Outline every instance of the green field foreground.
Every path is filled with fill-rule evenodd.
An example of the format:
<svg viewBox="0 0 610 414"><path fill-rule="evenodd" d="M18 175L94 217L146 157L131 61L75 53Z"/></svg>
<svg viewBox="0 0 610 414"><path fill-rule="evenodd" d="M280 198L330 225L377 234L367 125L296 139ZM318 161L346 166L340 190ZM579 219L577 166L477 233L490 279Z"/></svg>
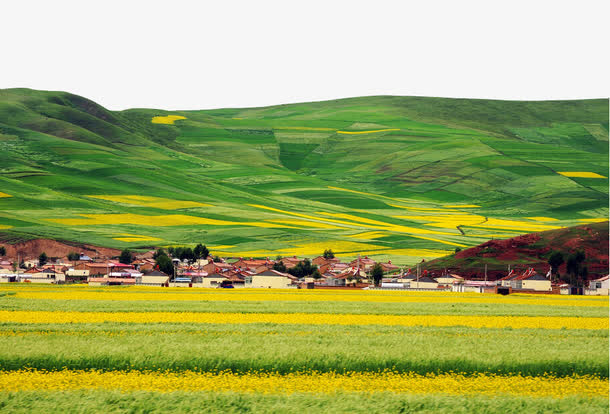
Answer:
<svg viewBox="0 0 610 414"><path fill-rule="evenodd" d="M548 295L498 295L414 292L258 290L183 289L22 285L1 285L0 290L0 374L0 406L8 412L44 411L49 407L67 407L82 398L81 413L103 410L161 412L166 410L214 412L314 412L318 411L353 412L421 411L426 412L608 412L608 297L564 297ZM441 315L447 326L389 326L383 318L393 316L434 319ZM221 315L216 323L163 322L165 315L194 315ZM236 312L246 320L254 315L267 315L278 323L229 323ZM317 324L317 315L346 319L343 325ZM519 328L522 318L547 321L541 328ZM496 320L499 327L477 327L477 320ZM291 318L310 313L312 320L291 324ZM358 317L379 318L379 323L360 325ZM94 322L102 314L121 322ZM598 329L583 329L592 321L603 321ZM142 314L151 316L150 323L135 322ZM463 317L473 317L474 323L460 325ZM52 315L71 316L56 321Z"/></svg>

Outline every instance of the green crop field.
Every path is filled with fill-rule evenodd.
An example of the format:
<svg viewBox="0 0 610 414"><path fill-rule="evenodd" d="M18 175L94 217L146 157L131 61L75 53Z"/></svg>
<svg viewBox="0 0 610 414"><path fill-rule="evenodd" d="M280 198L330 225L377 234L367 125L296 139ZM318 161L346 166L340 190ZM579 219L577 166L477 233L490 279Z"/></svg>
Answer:
<svg viewBox="0 0 610 414"><path fill-rule="evenodd" d="M608 100L526 102L379 96L258 108L181 111L138 109L114 112L70 93L11 89L0 91L0 231L5 239L42 237L124 248L206 243L214 254L236 256L317 255L330 247L341 257L363 254L408 265L491 239L608 219Z"/></svg>
<svg viewBox="0 0 610 414"><path fill-rule="evenodd" d="M8 412L71 410L78 400L80 412L163 412L167 410L213 412L386 412L390 411L457 412L575 412L600 413L608 411L608 297L576 297L422 292L237 289L230 291L215 289L65 286L8 284L0 288L0 406Z"/></svg>

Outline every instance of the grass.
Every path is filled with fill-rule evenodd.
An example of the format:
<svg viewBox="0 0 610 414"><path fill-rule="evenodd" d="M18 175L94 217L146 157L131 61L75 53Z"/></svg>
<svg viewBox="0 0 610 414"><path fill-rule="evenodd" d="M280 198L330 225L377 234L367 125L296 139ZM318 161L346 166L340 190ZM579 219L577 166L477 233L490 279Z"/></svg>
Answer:
<svg viewBox="0 0 610 414"><path fill-rule="evenodd" d="M254 251L265 257L295 246L285 242L290 235L299 234L303 243L347 241L353 230L380 231L363 224L324 230L296 226L296 230L279 227L260 228L254 235L248 226L199 224L190 226L200 238L180 226L76 225L54 222L49 219L93 213L183 214L207 218L221 215L232 223L292 218L289 214L270 214L250 205L263 205L284 211L310 215L321 212L359 216L370 212L390 224L426 229L426 224L396 218L404 210L391 206L443 208L443 204L458 202L481 205L477 214L500 219L519 219L530 216L552 216L557 227L574 225L580 219L608 217L608 178L596 179L561 176L557 171L582 171L608 176L608 100L522 102L404 97L370 97L256 108L174 112L145 109L111 112L90 101L68 93L11 89L0 92L0 189L11 197L0 197L0 223L16 234L43 236L115 247L144 247L144 242L117 240L115 233L153 234L161 239L159 245L193 244L222 245L221 238L233 237L246 239L225 253L235 256ZM389 236L384 253L363 248L360 252L409 266L422 258L403 254L413 244L412 232L387 227L381 230ZM137 195L207 204L211 207L164 210L151 205L136 207L87 197L91 195L126 196ZM422 249L453 249L456 243L471 247L491 237L496 229L465 229L478 239L460 235L425 239ZM150 122L155 116L185 116L168 125ZM380 131L346 135L338 132ZM443 230L456 233L455 225Z"/></svg>
<svg viewBox="0 0 610 414"><path fill-rule="evenodd" d="M5 412L43 412L60 410L70 412L157 412L161 411L236 412L395 412L608 412L608 399L581 394L587 377L603 388L608 378L608 330L534 329L448 327L255 323L69 323L19 323L15 320L0 324L0 372L26 377L30 373L43 384L48 370L67 380L52 383L61 390L0 391L0 408ZM0 307L4 311L84 312L96 311L129 313L158 311L266 313L328 313L348 319L350 313L374 315L402 314L423 315L501 315L507 318L529 316L567 316L607 318L607 298L591 297L570 298L517 295L455 294L347 291L301 291L235 290L236 298L251 295L259 300L214 300L227 296L218 290L28 285L3 285L0 291ZM273 389L274 376L316 371L330 378L342 373L371 374L385 371L431 375L461 373L474 385L483 374L502 376L491 394L464 395L472 390L459 388L461 383L443 379L448 387L395 393L396 385L378 380L379 388L364 391L282 392ZM180 377L193 371L202 375L232 372L244 378L251 373L261 373L260 392L197 391L147 392L140 389L134 375L122 391L116 388L124 371L161 376L155 382L166 384L167 370ZM507 395L521 391L509 388L516 374L532 377L522 381L563 381L563 389L550 398L525 390L526 396ZM87 391L75 390L74 381L67 385L74 370L106 372L118 381L99 384ZM114 299L158 296L157 300L109 300L103 295L113 295ZM298 298L291 301L277 301L278 294ZM333 300L342 293L349 301ZM208 383L213 385L220 376L212 376ZM404 302L411 298L428 302ZM383 300L402 300L394 304Z"/></svg>
<svg viewBox="0 0 610 414"><path fill-rule="evenodd" d="M475 396L463 397L435 395L399 395L381 392L368 395L346 393L348 394L322 396L309 394L273 395L222 393L188 392L163 393L145 392L122 393L118 391L74 391L52 392L29 391L16 393L0 393L0 408L7 413L53 412L54 411L86 413L111 412L118 413L164 413L168 412L187 413L193 412L208 413L247 413L254 412L277 413L318 413L322 412L345 413L403 413L478 414L517 412L574 413L578 412L597 413L605 413L608 409L608 402L602 398L587 398L569 397L561 400L549 398L515 397L492 398ZM74 401L79 401L78 408L74 405Z"/></svg>
<svg viewBox="0 0 610 414"><path fill-rule="evenodd" d="M24 367L48 370L74 369L121 370L221 371L228 370L239 373L258 371L285 373L314 370L322 372L377 371L388 369L423 374L448 372L538 375L547 373L559 376L584 375L608 376L608 334L602 331L584 332L573 330L553 332L531 329L498 329L360 326L339 327L330 326L257 324L251 325L228 325L104 323L78 326L46 324L27 326L3 323L0 339L0 360L3 370L16 370ZM587 352L582 352L582 343L586 344ZM45 349L41 349L40 342L45 343ZM549 350L549 343L556 345Z"/></svg>

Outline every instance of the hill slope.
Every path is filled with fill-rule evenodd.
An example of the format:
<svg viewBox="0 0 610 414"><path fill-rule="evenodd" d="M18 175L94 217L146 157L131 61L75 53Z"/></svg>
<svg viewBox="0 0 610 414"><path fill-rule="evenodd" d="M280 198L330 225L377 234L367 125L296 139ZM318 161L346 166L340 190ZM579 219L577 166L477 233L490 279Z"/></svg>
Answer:
<svg viewBox="0 0 610 414"><path fill-rule="evenodd" d="M609 222L604 222L528 234L504 240L491 240L475 247L463 250L451 255L430 261L422 265L423 269L439 272L445 269L459 269L460 273L471 278L483 278L485 265L488 266L488 280L493 280L507 275L507 267L522 269L533 267L540 273L545 274L549 270L548 259L553 252L561 252L566 260L570 254L582 249L585 253L586 259L584 264L588 267L590 278L597 278L608 274L609 256ZM559 267L559 273L566 274L566 263Z"/></svg>
<svg viewBox="0 0 610 414"><path fill-rule="evenodd" d="M457 247L474 246L493 237L507 236L608 219L608 100L525 102L380 96L259 108L167 112L148 108L111 112L87 99L67 93L11 89L0 91L0 231L17 235L57 238L118 248L205 242L221 254L256 256L284 254L317 255L327 247L346 255L367 254L407 263L443 255ZM587 173L566 177L565 172Z"/></svg>

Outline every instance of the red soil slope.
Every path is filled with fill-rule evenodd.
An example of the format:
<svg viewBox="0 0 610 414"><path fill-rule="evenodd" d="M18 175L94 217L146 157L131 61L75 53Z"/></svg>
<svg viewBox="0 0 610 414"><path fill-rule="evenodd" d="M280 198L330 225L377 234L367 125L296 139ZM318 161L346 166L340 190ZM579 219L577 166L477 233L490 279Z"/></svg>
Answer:
<svg viewBox="0 0 610 414"><path fill-rule="evenodd" d="M18 254L22 260L37 259L42 252L46 253L48 257L65 257L71 252L82 253L91 257L109 258L120 255L120 250L85 244L63 242L47 239L34 239L32 240L22 241L12 244L0 241L0 245L6 247L6 257L13 260L17 259Z"/></svg>
<svg viewBox="0 0 610 414"><path fill-rule="evenodd" d="M422 264L422 268L437 273L446 269L470 278L484 278L484 266L488 266L488 279L493 280L506 275L508 264L513 268L522 269L532 267L545 275L549 268L547 261L552 252L559 251L563 253L565 260L569 254L582 249L586 256L585 264L588 268L590 279L596 278L608 274L609 246L609 222L603 222L536 233L527 234L510 239L498 240L491 240L475 247L464 250L452 255L430 261ZM559 272L563 274L566 270L564 264L559 268Z"/></svg>

